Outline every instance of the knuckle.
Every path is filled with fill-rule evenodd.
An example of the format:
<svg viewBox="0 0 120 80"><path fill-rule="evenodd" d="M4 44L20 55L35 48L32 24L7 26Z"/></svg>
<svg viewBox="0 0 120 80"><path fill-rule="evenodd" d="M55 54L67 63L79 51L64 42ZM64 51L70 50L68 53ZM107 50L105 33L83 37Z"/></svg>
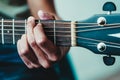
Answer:
<svg viewBox="0 0 120 80"><path fill-rule="evenodd" d="M28 54L29 53L29 49L22 49L19 54L20 54L21 58L22 57Z"/></svg>
<svg viewBox="0 0 120 80"><path fill-rule="evenodd" d="M28 18L27 22L28 26L29 24L34 25L34 22L35 18L31 16L29 17Z"/></svg>
<svg viewBox="0 0 120 80"><path fill-rule="evenodd" d="M34 27L34 31L38 30L39 28L40 30L40 26L43 26L41 25L43 24L39 23Z"/></svg>
<svg viewBox="0 0 120 80"><path fill-rule="evenodd" d="M49 61L44 61L42 66L46 69L51 67L51 65Z"/></svg>
<svg viewBox="0 0 120 80"><path fill-rule="evenodd" d="M31 47L35 47L36 45L36 44L35 40L30 40L29 43Z"/></svg>
<svg viewBox="0 0 120 80"><path fill-rule="evenodd" d="M17 46L19 47L20 43L20 38L17 42Z"/></svg>
<svg viewBox="0 0 120 80"><path fill-rule="evenodd" d="M44 66L44 68L47 68L45 69L50 68L51 65L48 63L47 62Z"/></svg>
<svg viewBox="0 0 120 80"><path fill-rule="evenodd" d="M21 38L26 38L26 34L23 34Z"/></svg>
<svg viewBox="0 0 120 80"><path fill-rule="evenodd" d="M42 38L38 40L37 39L37 44L42 46L46 44L45 43L47 42L47 39L46 38Z"/></svg>
<svg viewBox="0 0 120 80"><path fill-rule="evenodd" d="M25 65L30 69L32 69L35 68L31 65Z"/></svg>
<svg viewBox="0 0 120 80"><path fill-rule="evenodd" d="M39 28L43 25L40 23L39 23L35 26Z"/></svg>
<svg viewBox="0 0 120 80"><path fill-rule="evenodd" d="M57 50L54 50L53 53L52 52L50 56L49 54L49 58L50 60L55 62L60 60L60 59L62 55L60 53L59 54Z"/></svg>
<svg viewBox="0 0 120 80"><path fill-rule="evenodd" d="M40 68L42 66L39 65L37 66L33 66L36 68Z"/></svg>
<svg viewBox="0 0 120 80"><path fill-rule="evenodd" d="M58 61L59 59L59 57L55 55L51 57L51 60L54 61Z"/></svg>

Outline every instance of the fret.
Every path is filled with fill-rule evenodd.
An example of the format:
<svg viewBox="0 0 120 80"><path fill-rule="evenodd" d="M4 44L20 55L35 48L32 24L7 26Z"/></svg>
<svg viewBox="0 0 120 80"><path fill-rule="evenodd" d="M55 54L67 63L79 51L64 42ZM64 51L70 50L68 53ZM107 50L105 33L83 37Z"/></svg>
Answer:
<svg viewBox="0 0 120 80"><path fill-rule="evenodd" d="M38 20L38 23L41 23L41 20Z"/></svg>
<svg viewBox="0 0 120 80"><path fill-rule="evenodd" d="M1 22L2 28L1 30L2 34L2 39L1 37L2 41L2 44L4 44L4 19L2 19L2 24Z"/></svg>
<svg viewBox="0 0 120 80"><path fill-rule="evenodd" d="M70 24L66 24L68 21L56 21L56 29L55 30L56 30L56 45L63 44L64 46L66 46L65 44L67 43L70 43L71 42L71 38L66 35L71 35L71 32L70 32L71 29L70 29ZM58 40L63 40L60 42ZM61 35L61 36L57 36L57 35ZM66 28L66 27L69 27L69 28ZM70 46L70 45L67 45L67 46ZM60 27L62 27L61 29ZM69 31L68 33L67 31ZM62 22L60 23L60 22ZM61 23L62 23L62 24ZM64 27L65 27L65 28Z"/></svg>
<svg viewBox="0 0 120 80"><path fill-rule="evenodd" d="M71 38L70 37L71 34L70 29L71 31L70 26L71 25L67 23L69 22L64 21L50 20L44 20L46 21L42 20L38 20L37 22L36 20L36 25L38 22L43 24L43 26L45 33L47 36L55 45L60 46L70 46L71 42ZM1 28L0 26L1 30L0 32L1 36L0 36L1 38L0 43L5 44L16 44L17 41L21 38L22 34L25 34L26 32L26 27L27 21L25 20L13 20L15 19L10 20L6 20L2 19L0 22L1 24Z"/></svg>
<svg viewBox="0 0 120 80"><path fill-rule="evenodd" d="M27 29L27 20L25 19L25 35L27 33L26 30L27 31L26 27Z"/></svg>
<svg viewBox="0 0 120 80"><path fill-rule="evenodd" d="M42 24L43 24L43 27L46 34L47 36L51 41L53 41L54 44L54 34L56 35L56 45L59 45L59 43L63 44L64 46L66 46L65 43L63 44L63 42L69 43L71 41L71 38L66 36L66 35L71 35L70 31L71 29L70 29L70 24L66 24L67 22L64 21L55 21L56 24L55 24L55 26L54 26L54 21L52 20L52 21L45 21L45 22L44 21L41 21ZM62 39L62 41L60 42L58 40ZM57 36L57 35L62 35L62 36ZM49 28L45 28L49 26ZM55 27L55 31L54 31L54 27ZM69 31L69 32L66 32L66 31ZM51 35L51 36L48 36L48 35ZM70 46L70 45L67 45L67 46ZM61 23L63 23L62 25ZM60 27L62 27L61 29ZM67 26L68 28L66 28ZM65 35L66 37L64 37ZM66 23L64 24L64 23ZM56 32L54 33L54 32ZM48 23L47 23L48 22ZM65 28L64 27L65 27ZM62 43L61 43L62 42Z"/></svg>
<svg viewBox="0 0 120 80"><path fill-rule="evenodd" d="M12 26L13 38L13 44L15 44L15 32L14 27L15 27L14 23L14 19L12 20L13 22L12 21Z"/></svg>
<svg viewBox="0 0 120 80"><path fill-rule="evenodd" d="M54 23L54 43L56 46L56 26L55 19L53 25Z"/></svg>
<svg viewBox="0 0 120 80"><path fill-rule="evenodd" d="M17 42L21 37L23 33L24 35L26 30L24 29L26 29L25 24L26 26L25 21L26 20L15 20L14 25L15 23L15 32L14 30L15 34L15 43L17 43ZM16 34L17 34L17 35L16 36Z"/></svg>
<svg viewBox="0 0 120 80"><path fill-rule="evenodd" d="M48 20L44 21L42 20L38 20L39 23L42 23L44 30L46 35L54 35L54 30L53 32L54 28L53 20ZM54 37L53 36L51 37L52 36L47 36L54 44ZM53 31L51 32L46 32L48 31ZM46 28L46 27L50 27L51 28Z"/></svg>
<svg viewBox="0 0 120 80"><path fill-rule="evenodd" d="M13 44L13 20L6 20L8 21L7 23L4 19L4 27L3 25L4 29L3 28L4 32L3 30L4 34L4 44L7 44L5 43L9 44ZM10 21L11 21L11 22L10 23ZM6 25L6 26L5 27L5 25ZM10 34L12 35L9 35Z"/></svg>

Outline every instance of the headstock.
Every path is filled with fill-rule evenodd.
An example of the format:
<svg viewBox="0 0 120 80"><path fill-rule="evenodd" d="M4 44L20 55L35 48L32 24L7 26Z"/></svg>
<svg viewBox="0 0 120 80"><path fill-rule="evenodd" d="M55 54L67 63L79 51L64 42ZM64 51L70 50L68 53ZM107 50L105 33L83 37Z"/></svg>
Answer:
<svg viewBox="0 0 120 80"><path fill-rule="evenodd" d="M116 10L116 6L115 5L113 2L108 2L104 4L103 9L104 11L108 11L108 14L99 14L95 15L92 17L84 21L78 22L77 23L77 30L76 28L77 35L76 33L77 37L77 42L78 46L81 46L86 48L92 51L97 54L103 54L108 56L104 56L103 59L104 63L109 66L109 65L113 65L115 61L115 58L110 56L113 55L120 55L120 14L112 14L111 12Z"/></svg>

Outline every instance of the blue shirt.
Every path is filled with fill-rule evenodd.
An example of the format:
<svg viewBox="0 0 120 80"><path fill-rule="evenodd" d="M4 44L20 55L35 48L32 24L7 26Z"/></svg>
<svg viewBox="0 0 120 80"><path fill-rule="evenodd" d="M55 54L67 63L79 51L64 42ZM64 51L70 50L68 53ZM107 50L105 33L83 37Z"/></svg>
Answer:
<svg viewBox="0 0 120 80"><path fill-rule="evenodd" d="M12 18L19 19L26 19L30 14L28 7L26 3L26 0L0 0L0 16L1 18L12 19ZM22 62L17 52L17 50L16 45L0 45L0 62Z"/></svg>

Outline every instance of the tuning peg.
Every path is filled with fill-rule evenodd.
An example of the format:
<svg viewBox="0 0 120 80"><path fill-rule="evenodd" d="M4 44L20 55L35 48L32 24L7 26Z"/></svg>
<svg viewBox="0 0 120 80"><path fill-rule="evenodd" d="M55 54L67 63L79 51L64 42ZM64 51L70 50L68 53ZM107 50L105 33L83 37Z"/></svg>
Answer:
<svg viewBox="0 0 120 80"><path fill-rule="evenodd" d="M108 56L104 56L103 59L104 63L108 66L110 66L114 64L115 62L115 57Z"/></svg>
<svg viewBox="0 0 120 80"><path fill-rule="evenodd" d="M116 5L112 2L106 2L103 6L103 11L108 11L108 14L111 14L112 11L116 11Z"/></svg>

